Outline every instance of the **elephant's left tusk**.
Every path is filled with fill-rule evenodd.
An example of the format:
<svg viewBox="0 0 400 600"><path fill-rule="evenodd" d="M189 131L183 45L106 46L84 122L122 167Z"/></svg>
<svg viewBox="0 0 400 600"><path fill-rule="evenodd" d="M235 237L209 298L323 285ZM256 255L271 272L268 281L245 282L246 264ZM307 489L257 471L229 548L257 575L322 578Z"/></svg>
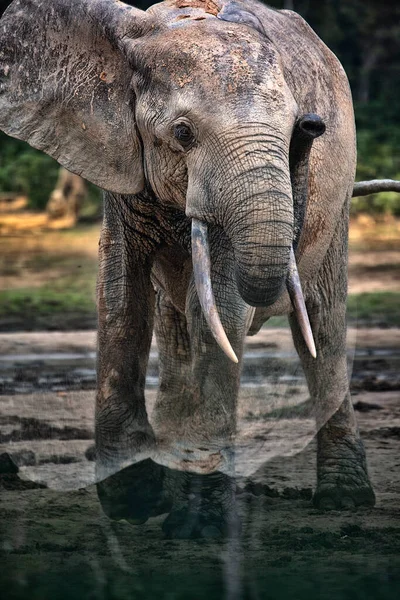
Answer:
<svg viewBox="0 0 400 600"><path fill-rule="evenodd" d="M303 337L311 355L316 359L316 349L312 331L303 295L299 276L294 252L292 246L290 256L289 270L287 280L287 288Z"/></svg>
<svg viewBox="0 0 400 600"><path fill-rule="evenodd" d="M235 364L239 362L226 335L219 317L212 289L211 280L211 265L208 241L207 226L197 219L192 219L192 231L191 235L192 247L192 256L194 277L197 293L204 316L216 341L220 347L225 353Z"/></svg>

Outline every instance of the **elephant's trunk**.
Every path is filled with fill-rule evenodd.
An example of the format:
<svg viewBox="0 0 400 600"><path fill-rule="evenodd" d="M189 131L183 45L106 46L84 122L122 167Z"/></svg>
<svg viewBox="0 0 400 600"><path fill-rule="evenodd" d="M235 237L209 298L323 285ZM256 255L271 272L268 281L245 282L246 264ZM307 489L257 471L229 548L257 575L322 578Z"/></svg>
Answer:
<svg viewBox="0 0 400 600"><path fill-rule="evenodd" d="M235 172L228 164L225 172L223 158L218 158L219 170L229 174L224 186L208 188L206 196L200 201L202 194L194 194L195 186L191 190L188 214L193 217L192 238L193 259L196 285L203 311L216 340L227 355L232 357L233 352L223 331L213 300L209 278L209 269L198 250L199 239L204 247L207 243L205 222L214 223L223 228L232 245L235 260L238 291L245 302L252 306L270 306L276 301L287 287L310 351L315 356L315 351L293 252L294 230L294 213L288 154L275 140L268 139L269 144L242 144L241 149L241 168ZM211 181L218 183L217 175ZM208 249L202 253L208 256ZM202 236L197 235L201 229Z"/></svg>
<svg viewBox="0 0 400 600"><path fill-rule="evenodd" d="M210 255L208 241L207 225L193 218L192 225L192 252L195 283L203 313L214 337L220 347L233 362L237 363L238 359L227 337L220 320L212 289L211 278ZM293 248L290 249L290 260L286 283L289 294L306 344L312 356L316 358L316 349L303 295Z"/></svg>
<svg viewBox="0 0 400 600"><path fill-rule="evenodd" d="M226 232L231 241L235 257L237 286L241 296L249 305L266 307L272 305L279 297L283 291L289 266L290 252L293 239L293 216L291 204L291 197L275 192L273 196L269 195L267 199L255 204L251 211L247 212L246 217L226 228ZM260 206L263 201L267 206Z"/></svg>
<svg viewBox="0 0 400 600"><path fill-rule="evenodd" d="M235 258L237 286L240 294L248 305L266 307L272 305L284 291L294 233L294 214L288 155L275 145L262 152L253 151L248 158L250 167L237 175L228 193L234 200L227 198L231 210L223 212L220 224L231 241Z"/></svg>

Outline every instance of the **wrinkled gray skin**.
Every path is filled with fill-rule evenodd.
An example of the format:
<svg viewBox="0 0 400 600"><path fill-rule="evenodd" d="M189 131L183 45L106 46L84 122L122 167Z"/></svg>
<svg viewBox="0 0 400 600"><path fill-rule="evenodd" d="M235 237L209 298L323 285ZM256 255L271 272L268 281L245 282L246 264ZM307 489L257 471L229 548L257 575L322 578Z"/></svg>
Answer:
<svg viewBox="0 0 400 600"><path fill-rule="evenodd" d="M14 2L1 21L0 72L0 127L9 133L52 155L64 166L107 190L100 246L98 368L96 435L98 488L103 507L111 517L144 522L149 516L170 511L163 527L167 535L179 537L219 535L234 526L233 441L243 341L253 317L250 333L254 333L269 316L287 314L316 409L318 436L318 482L313 501L317 507L337 509L375 503L350 398L346 361L347 227L356 160L353 110L347 79L338 61L297 13L269 9L254 0L243 2L192 0L168 0L143 12L112 0L23 0ZM208 224L214 293L222 323L240 363L231 362L216 344L203 317L192 279L190 225L194 217ZM301 335L285 288L292 242L295 247L300 276L317 348L317 359L311 358ZM144 386L153 322L160 350L161 376L153 430L145 413ZM326 125L326 133L311 143L298 132L299 118L308 113L319 115ZM189 126L189 140L177 140L177 127Z"/></svg>

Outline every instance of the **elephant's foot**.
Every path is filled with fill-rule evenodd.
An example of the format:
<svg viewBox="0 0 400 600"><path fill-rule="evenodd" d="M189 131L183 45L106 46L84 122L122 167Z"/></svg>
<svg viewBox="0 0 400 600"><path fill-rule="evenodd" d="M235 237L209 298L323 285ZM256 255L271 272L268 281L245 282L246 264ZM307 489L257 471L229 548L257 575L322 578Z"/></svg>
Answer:
<svg viewBox="0 0 400 600"><path fill-rule="evenodd" d="M132 465L110 476L97 484L98 497L105 514L110 518L116 520L124 519L134 524L144 523L149 518L168 512L172 504L165 495L164 490L165 468L149 458Z"/></svg>
<svg viewBox="0 0 400 600"><path fill-rule="evenodd" d="M365 452L360 438L346 434L334 443L330 440L324 439L319 440L318 471L318 484L313 499L314 506L322 510L344 510L353 509L360 506L370 507L375 505L375 495L368 477L366 463Z"/></svg>
<svg viewBox="0 0 400 600"><path fill-rule="evenodd" d="M220 472L204 475L176 471L167 486L174 485L174 500L171 512L164 522L162 528L167 538L183 539L204 538L217 538L232 537L238 534L240 526L235 504L235 493L236 485L234 479Z"/></svg>

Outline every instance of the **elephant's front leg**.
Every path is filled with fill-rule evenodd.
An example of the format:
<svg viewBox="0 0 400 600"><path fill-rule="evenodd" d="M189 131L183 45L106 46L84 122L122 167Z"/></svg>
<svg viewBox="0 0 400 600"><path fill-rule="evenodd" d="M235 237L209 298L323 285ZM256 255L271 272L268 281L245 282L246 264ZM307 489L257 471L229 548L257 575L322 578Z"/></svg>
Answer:
<svg viewBox="0 0 400 600"><path fill-rule="evenodd" d="M310 303L309 310L312 318L317 352L317 359L312 358L305 344L295 317L290 317L294 341L302 362L311 396L314 401L317 426L317 487L314 497L314 506L323 509L344 509L362 505L370 506L374 504L375 498L368 476L365 452L359 433L350 395L346 351L346 258L338 245L333 244L328 253L317 284L317 301Z"/></svg>
<svg viewBox="0 0 400 600"><path fill-rule="evenodd" d="M116 198L110 197L106 201L105 220L100 239L100 267L98 281L98 303L99 321L98 344L98 387L96 403L95 429L96 441L96 470L98 494L104 510L110 517L118 519L123 518L144 520L156 511L161 499L162 477L161 468L149 458L155 447L155 437L147 417L144 393L146 371L152 334L154 306L154 294L150 278L151 262L149 253L135 232L133 224L128 230Z"/></svg>
<svg viewBox="0 0 400 600"><path fill-rule="evenodd" d="M323 509L345 509L360 505L373 505L375 500L374 494L368 477L364 447L361 441L350 396L346 360L345 331L345 305L330 308L328 313L322 310L318 317L320 322L316 337L317 359L311 357L299 330L295 317L290 318L295 344L301 359L306 376L310 393L315 405L317 428L317 487L313 500L316 507Z"/></svg>
<svg viewBox="0 0 400 600"><path fill-rule="evenodd" d="M186 324L183 317L176 314L172 320L174 329L162 333L162 327L157 327L160 352L164 352L161 377L157 419L163 430L164 449L159 447L163 454L162 462L170 468L167 487L171 490L173 505L171 512L163 524L163 529L167 536L181 538L219 536L232 533L236 529L234 462L234 438L236 427L236 406L239 385L243 340L246 331L249 308L238 295L233 275L233 265L227 254L222 261L213 260L213 288L222 323L239 360L239 364L233 363L222 351L216 343L203 316L194 284L190 284L187 299ZM164 301L163 309L165 316L162 323L171 322L171 306L166 306ZM165 423L170 423L170 433L165 428ZM168 354L172 361L168 365ZM185 368L176 369L178 364Z"/></svg>

